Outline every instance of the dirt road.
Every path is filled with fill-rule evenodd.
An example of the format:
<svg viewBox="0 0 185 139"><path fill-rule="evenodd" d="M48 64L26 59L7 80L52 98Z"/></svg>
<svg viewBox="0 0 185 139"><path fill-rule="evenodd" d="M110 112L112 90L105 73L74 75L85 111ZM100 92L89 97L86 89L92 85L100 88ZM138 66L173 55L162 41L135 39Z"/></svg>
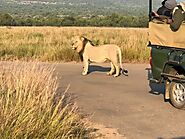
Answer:
<svg viewBox="0 0 185 139"><path fill-rule="evenodd" d="M84 113L93 114L92 119L94 122L105 125L107 127L117 128L121 134L123 134L129 139L166 139L171 138L178 139L185 138L185 111L176 109L169 104L168 102L164 102L163 95L155 95L149 93L150 89L147 78L147 71L144 69L150 66L146 64L128 64L124 65L129 71L129 77L121 76L117 78L106 76L105 72L109 70L109 64L98 66L94 64L90 66L90 74L86 76L81 75L82 68L82 64L72 64L67 63L65 64L59 64L57 67L58 76L60 77L60 86L63 88L70 84L69 92L75 95L77 103Z"/></svg>

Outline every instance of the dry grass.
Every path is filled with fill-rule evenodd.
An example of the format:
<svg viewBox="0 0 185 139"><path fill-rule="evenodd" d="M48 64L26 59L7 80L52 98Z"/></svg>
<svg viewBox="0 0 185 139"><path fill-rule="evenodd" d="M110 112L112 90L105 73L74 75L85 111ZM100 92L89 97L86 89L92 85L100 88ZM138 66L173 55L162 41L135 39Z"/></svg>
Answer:
<svg viewBox="0 0 185 139"><path fill-rule="evenodd" d="M15 59L28 60L34 60L36 59L42 61L79 61L79 56L70 48L71 44L71 38L76 35L84 35L90 39L91 39L97 44L102 44L113 43L118 45L121 47L123 54L123 62L144 62L148 61L149 55L149 50L147 47L148 40L147 29L113 28L107 28L85 27L86 28L80 27L21 27L13 27L10 29L1 26L0 31L0 56L1 60L11 60Z"/></svg>
<svg viewBox="0 0 185 139"><path fill-rule="evenodd" d="M57 93L57 78L53 74L54 68L46 65L41 65L37 63L2 63L1 61L0 66L1 70L0 71L0 139L54 139L85 138L89 138L88 128L82 117L78 113L77 107L69 101L63 91Z"/></svg>

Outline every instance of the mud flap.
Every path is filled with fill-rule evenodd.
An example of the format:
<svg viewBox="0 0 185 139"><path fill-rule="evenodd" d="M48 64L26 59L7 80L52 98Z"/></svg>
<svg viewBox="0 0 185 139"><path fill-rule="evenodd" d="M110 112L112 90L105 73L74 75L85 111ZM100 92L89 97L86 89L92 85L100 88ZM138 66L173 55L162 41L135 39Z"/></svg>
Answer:
<svg viewBox="0 0 185 139"><path fill-rule="evenodd" d="M170 92L170 82L166 80L165 87L165 99L170 99L169 90Z"/></svg>

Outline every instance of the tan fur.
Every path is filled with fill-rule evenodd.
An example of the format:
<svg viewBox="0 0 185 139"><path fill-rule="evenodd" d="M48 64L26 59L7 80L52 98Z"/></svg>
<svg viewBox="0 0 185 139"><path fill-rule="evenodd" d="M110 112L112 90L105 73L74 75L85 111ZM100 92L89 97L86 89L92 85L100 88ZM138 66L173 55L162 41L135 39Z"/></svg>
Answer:
<svg viewBox="0 0 185 139"><path fill-rule="evenodd" d="M112 44L109 44L97 46L93 46L90 42L89 40L84 37L81 37L77 36L73 38L73 40L72 49L76 50L79 54L82 54L83 58L84 69L83 70L82 75L87 75L88 71L88 68L89 62L93 62L100 63L107 61L110 61L111 65L111 70L106 74L108 75L112 75L114 74L114 78L115 77L119 76L120 72L120 66L122 69L122 59L121 52L120 48L116 45ZM115 75L114 73L115 72Z"/></svg>

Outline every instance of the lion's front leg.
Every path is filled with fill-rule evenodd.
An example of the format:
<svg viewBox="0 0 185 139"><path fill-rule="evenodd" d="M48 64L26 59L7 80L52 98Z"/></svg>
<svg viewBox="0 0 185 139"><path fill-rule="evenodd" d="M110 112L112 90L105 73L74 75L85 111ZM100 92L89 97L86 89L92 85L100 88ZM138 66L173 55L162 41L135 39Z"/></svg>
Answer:
<svg viewBox="0 0 185 139"><path fill-rule="evenodd" d="M86 60L84 59L83 63L84 67L83 70L82 75L87 75L88 71L88 68L89 64L88 59Z"/></svg>

